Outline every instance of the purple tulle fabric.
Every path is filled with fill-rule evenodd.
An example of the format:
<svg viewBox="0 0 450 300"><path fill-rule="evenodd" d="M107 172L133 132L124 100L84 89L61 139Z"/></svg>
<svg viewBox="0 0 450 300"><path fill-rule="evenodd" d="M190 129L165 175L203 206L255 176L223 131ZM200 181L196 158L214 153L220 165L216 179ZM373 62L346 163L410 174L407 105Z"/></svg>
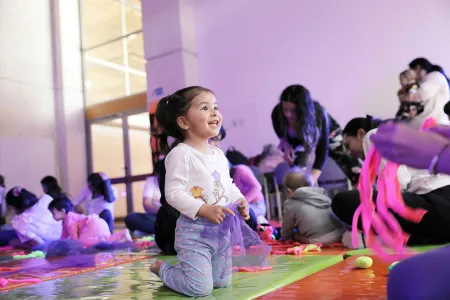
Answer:
<svg viewBox="0 0 450 300"><path fill-rule="evenodd" d="M31 264L27 267L21 268L17 270L6 272L1 272L0 277L3 277L18 273L32 275L36 273L46 273L57 270L63 268L87 268L96 266L96 254L84 254L82 255L63 257L59 259L49 261L45 259L41 260L42 259L37 260L35 264Z"/></svg>
<svg viewBox="0 0 450 300"><path fill-rule="evenodd" d="M74 240L59 240L57 241L53 241L47 244L43 251L46 252L46 258L56 257L73 256L85 254L94 254L109 250L125 249L132 247L132 242L116 243L111 243L103 242L90 247L85 247L81 242Z"/></svg>
<svg viewBox="0 0 450 300"><path fill-rule="evenodd" d="M214 227L219 227L219 234L217 234L217 230L211 230L210 226L206 226L201 235L202 238L209 239L219 239L219 249L226 249L228 239L222 237L230 236L229 242L231 250L223 253L227 258L232 257L233 267L241 268L242 267L262 267L267 264L266 259L271 252L271 247L264 243L260 238L258 234L249 227L241 216L238 210L238 204L232 204L228 206L235 214L234 217L227 215L223 222L217 225L215 224L210 225ZM227 275L225 272L223 276Z"/></svg>

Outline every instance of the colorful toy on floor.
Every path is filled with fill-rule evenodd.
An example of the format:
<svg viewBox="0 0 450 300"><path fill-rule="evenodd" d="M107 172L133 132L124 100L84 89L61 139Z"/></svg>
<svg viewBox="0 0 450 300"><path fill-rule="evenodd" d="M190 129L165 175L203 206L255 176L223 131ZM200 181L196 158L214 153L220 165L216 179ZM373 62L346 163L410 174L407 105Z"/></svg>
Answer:
<svg viewBox="0 0 450 300"><path fill-rule="evenodd" d="M321 245L319 244L303 244L305 245L296 246L292 248L288 248L286 251L287 254L300 255L303 253L308 252L321 252Z"/></svg>
<svg viewBox="0 0 450 300"><path fill-rule="evenodd" d="M362 257L358 257L355 261L355 267L359 269L366 269L370 268L373 264L373 262L372 258L365 256L360 256Z"/></svg>
<svg viewBox="0 0 450 300"><path fill-rule="evenodd" d="M41 251L33 251L32 253L25 255L17 255L13 256L13 259L16 260L24 259L37 258L45 258L45 253Z"/></svg>
<svg viewBox="0 0 450 300"><path fill-rule="evenodd" d="M358 185L361 203L354 214L352 225L352 241L355 248L359 243L358 220L361 215L363 231L365 235L367 244L382 261L389 262L399 260L403 253L406 243L409 238L408 234L404 233L398 222L389 209L405 219L415 223L419 223L426 212L424 209L414 209L405 205L401 192L401 188L397 176L398 165L392 162L387 161L383 169L379 173L382 158L373 145L365 159L365 163L362 168ZM430 118L423 123L422 129L431 128L436 126L434 119ZM373 201L373 185L376 179L378 192L376 201ZM390 254L384 248L385 245L392 249L395 254Z"/></svg>
<svg viewBox="0 0 450 300"><path fill-rule="evenodd" d="M261 240L265 241L270 240L274 240L276 239L274 233L273 227L269 225L258 225L257 227L258 233L261 239Z"/></svg>
<svg viewBox="0 0 450 300"><path fill-rule="evenodd" d="M155 241L154 237L152 236L147 236L140 238L135 241L137 242L151 242Z"/></svg>
<svg viewBox="0 0 450 300"><path fill-rule="evenodd" d="M271 266L266 266L262 267L254 266L249 266L247 267L233 267L232 270L234 272L247 272L245 273L254 272L259 272L271 270L274 268Z"/></svg>

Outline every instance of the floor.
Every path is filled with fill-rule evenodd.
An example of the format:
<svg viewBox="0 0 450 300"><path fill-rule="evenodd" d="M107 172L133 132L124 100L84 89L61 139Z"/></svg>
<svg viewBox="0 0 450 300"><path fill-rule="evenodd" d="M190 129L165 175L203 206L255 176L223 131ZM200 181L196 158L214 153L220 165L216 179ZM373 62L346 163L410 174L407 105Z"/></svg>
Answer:
<svg viewBox="0 0 450 300"><path fill-rule="evenodd" d="M339 249L327 249L317 254L307 254L302 257L288 256L271 256L275 266L280 266L277 271L286 272L277 275L274 270L264 274L247 274L235 276L233 287L217 292L206 299L293 299L317 299L326 300L349 299L386 299L386 286L388 270L388 266L374 258L374 264L370 269L358 270L354 268L354 261L359 255L343 259L345 250ZM181 299L186 297L175 294L162 285L160 279L149 273L148 269L155 256L130 262L120 263L109 267L86 272L0 292L0 299L151 299ZM305 273L299 272L299 280L292 282L288 277L298 271L302 268L311 272ZM291 262L299 259L298 270L294 268L287 269L286 261ZM308 270L308 266L312 266L322 263L321 271L314 271L316 267ZM40 270L29 269L27 273L37 277ZM30 265L37 264L33 262L16 262L14 266L26 263ZM143 257L152 253L134 253ZM272 283L272 288L261 294ZM49 278L53 276L57 277L61 275L50 274ZM325 266L323 260L328 260Z"/></svg>

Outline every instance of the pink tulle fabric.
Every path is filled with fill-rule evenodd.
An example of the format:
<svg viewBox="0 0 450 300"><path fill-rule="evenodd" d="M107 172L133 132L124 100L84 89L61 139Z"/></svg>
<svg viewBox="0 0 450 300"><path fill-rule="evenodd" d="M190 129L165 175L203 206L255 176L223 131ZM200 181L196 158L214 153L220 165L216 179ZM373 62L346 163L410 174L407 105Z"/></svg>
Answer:
<svg viewBox="0 0 450 300"><path fill-rule="evenodd" d="M224 238L220 238L220 236L230 236L230 251L224 251L224 255L228 257L225 259L232 258L234 268L230 270L224 270L224 274L220 276L225 276L229 272L235 271L245 267L266 267L266 258L271 252L271 247L264 243L260 238L257 232L251 229L240 215L238 209L238 204L232 204L228 206L235 214L235 217L227 216L221 224L211 226L219 226L220 235L219 236L207 227L201 234L201 238L211 239L215 239L219 238L219 249L226 249L228 241Z"/></svg>
<svg viewBox="0 0 450 300"><path fill-rule="evenodd" d="M393 211L401 217L412 222L419 223L427 211L423 209L414 209L406 206L403 199L399 182L397 176L398 165L389 160L378 175L382 157L376 151L373 145L367 155L361 171L358 187L361 203L354 215L352 225L352 241L355 248L358 244L358 221L361 216L363 231L366 237L366 243L380 259L386 262L391 262L399 260L404 256L405 246L409 238L409 234L405 233L389 209ZM435 120L430 118L424 122L422 129L431 128L436 126ZM377 176L378 174L377 186L378 194L377 193L376 205L372 198L373 192L372 188ZM389 247L393 252L389 251Z"/></svg>

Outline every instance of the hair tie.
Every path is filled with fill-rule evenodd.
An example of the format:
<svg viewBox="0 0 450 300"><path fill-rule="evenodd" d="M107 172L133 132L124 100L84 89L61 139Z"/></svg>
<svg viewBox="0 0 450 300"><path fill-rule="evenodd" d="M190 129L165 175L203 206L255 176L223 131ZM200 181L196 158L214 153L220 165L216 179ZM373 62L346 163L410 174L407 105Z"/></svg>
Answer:
<svg viewBox="0 0 450 300"><path fill-rule="evenodd" d="M22 190L22 187L15 187L13 190L13 194L15 197L19 197Z"/></svg>

